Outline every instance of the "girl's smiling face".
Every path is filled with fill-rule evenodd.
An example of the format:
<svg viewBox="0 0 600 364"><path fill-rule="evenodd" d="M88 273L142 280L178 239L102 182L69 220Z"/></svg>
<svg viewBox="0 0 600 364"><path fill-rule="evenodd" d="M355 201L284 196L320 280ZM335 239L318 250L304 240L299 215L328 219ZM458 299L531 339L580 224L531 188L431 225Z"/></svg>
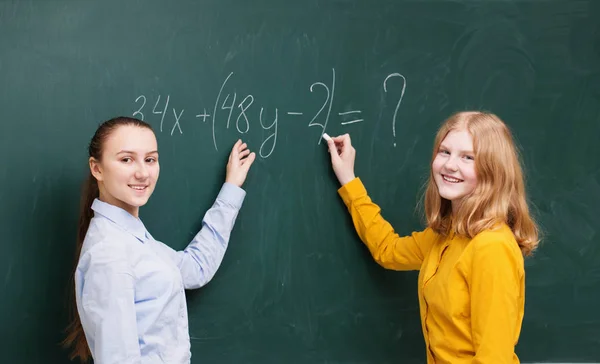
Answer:
<svg viewBox="0 0 600 364"><path fill-rule="evenodd" d="M99 199L123 209L137 217L140 207L146 204L153 192L158 178L160 169L158 161L157 140L152 130L132 125L123 125L114 130L104 143L101 161L90 158L90 166L92 173L97 180L100 192Z"/></svg>
<svg viewBox="0 0 600 364"><path fill-rule="evenodd" d="M442 141L436 156L432 164L432 170L435 182L441 197L452 202L453 210L454 211L463 198L473 192L477 184L477 177L475 167L475 158L472 137L468 131L464 129L459 129L455 130L451 130Z"/></svg>

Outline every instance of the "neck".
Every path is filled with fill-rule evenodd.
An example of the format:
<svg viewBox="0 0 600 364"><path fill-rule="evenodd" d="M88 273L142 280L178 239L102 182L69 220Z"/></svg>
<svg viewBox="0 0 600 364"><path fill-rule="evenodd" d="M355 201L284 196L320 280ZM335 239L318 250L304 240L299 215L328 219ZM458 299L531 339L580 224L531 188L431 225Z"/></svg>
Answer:
<svg viewBox="0 0 600 364"><path fill-rule="evenodd" d="M454 219L462 204L462 199L457 199L459 200L452 200L451 203L451 215L453 218Z"/></svg>
<svg viewBox="0 0 600 364"><path fill-rule="evenodd" d="M139 218L139 207L129 205L120 200L117 199L108 193L106 191L102 183L98 183L99 191L99 200L103 202L107 203L120 208L124 210L136 218Z"/></svg>

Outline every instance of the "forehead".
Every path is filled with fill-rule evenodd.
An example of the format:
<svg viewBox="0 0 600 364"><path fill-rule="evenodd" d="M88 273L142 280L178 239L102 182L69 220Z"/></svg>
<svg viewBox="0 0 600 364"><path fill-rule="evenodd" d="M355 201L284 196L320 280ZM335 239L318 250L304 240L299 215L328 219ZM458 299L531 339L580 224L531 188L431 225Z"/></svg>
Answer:
<svg viewBox="0 0 600 364"><path fill-rule="evenodd" d="M450 147L465 150L473 150L473 140L471 134L467 130L463 129L458 129L456 130L451 130L442 141L442 144L447 147Z"/></svg>
<svg viewBox="0 0 600 364"><path fill-rule="evenodd" d="M123 150L131 151L139 153L145 153L157 150L157 141L153 131L147 128L129 125L124 125L118 127L110 134L105 142L104 149L105 152L113 153L117 153Z"/></svg>

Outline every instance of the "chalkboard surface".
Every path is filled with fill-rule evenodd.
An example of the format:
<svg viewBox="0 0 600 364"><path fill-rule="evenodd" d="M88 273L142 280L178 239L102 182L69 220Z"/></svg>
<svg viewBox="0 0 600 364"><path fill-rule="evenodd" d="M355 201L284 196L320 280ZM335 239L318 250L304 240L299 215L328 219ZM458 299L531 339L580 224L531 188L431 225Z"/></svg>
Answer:
<svg viewBox="0 0 600 364"><path fill-rule="evenodd" d="M434 133L443 119L457 110L478 109L495 112L509 124L522 148L531 200L545 236L537 255L527 261L527 291L525 321L517 352L522 361L600 361L600 162L600 4L596 1L273 1L54 1L0 1L0 284L0 363L68 363L66 352L58 347L67 318L65 299L73 260L80 185L86 173L86 146L99 122L118 115L141 117L156 129L161 157L161 175L155 194L140 215L155 238L182 250L200 226L202 216L214 200L224 178L226 157L238 137L259 154L246 183L247 196L223 263L212 282L200 291L187 292L194 363L422 363L425 359L416 292L416 272L390 272L377 266L357 237L339 196L321 134L350 133L357 150L356 172L397 231L404 234L423 228L421 214L414 209L426 178Z"/></svg>

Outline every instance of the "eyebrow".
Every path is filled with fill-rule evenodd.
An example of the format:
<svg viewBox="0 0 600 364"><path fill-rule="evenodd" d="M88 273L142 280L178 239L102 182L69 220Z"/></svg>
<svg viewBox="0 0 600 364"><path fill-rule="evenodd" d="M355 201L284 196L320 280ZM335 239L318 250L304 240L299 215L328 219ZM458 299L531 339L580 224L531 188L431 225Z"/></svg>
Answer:
<svg viewBox="0 0 600 364"><path fill-rule="evenodd" d="M123 150L119 152L118 151L117 155L122 154L137 154L137 153L133 151ZM147 153L145 154L158 154L158 152L159 151L155 150Z"/></svg>
<svg viewBox="0 0 600 364"><path fill-rule="evenodd" d="M470 150L463 150L459 152L469 154L474 154L474 151ZM447 146L442 144L440 144L440 148L443 149L452 149Z"/></svg>

